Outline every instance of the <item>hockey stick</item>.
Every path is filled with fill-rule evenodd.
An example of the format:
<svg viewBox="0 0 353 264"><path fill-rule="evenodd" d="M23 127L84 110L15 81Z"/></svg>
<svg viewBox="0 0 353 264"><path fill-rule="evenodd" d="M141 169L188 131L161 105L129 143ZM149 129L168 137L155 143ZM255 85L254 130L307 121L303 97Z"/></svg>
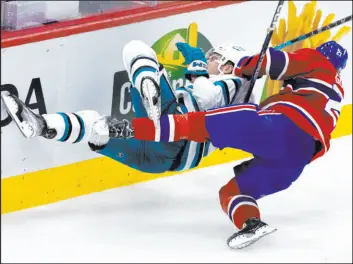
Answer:
<svg viewBox="0 0 353 264"><path fill-rule="evenodd" d="M271 38L275 27L279 18L280 13L284 3L284 1L279 1L268 32L267 34L260 53L259 58L256 65L255 70L250 82L249 89L245 97L245 102L248 102L252 93L253 88L256 80L258 76L264 57L270 43Z"/></svg>
<svg viewBox="0 0 353 264"><path fill-rule="evenodd" d="M342 24L352 20L352 15L349 16L342 19L327 25L321 28L308 33L293 39L285 42L281 44L274 47L273 48L277 50L279 50L283 48L291 45L297 42L311 37L327 30L338 26Z"/></svg>

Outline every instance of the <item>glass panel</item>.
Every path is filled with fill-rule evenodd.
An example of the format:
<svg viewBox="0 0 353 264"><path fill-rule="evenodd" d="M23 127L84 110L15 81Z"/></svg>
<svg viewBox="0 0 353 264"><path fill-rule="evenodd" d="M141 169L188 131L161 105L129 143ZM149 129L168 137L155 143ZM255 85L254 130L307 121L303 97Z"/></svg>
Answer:
<svg viewBox="0 0 353 264"><path fill-rule="evenodd" d="M10 31L40 26L53 23L60 21L65 21L89 16L117 11L134 9L144 7L153 7L161 4L181 1L163 1L151 0L149 1L1 1L1 29L4 30Z"/></svg>

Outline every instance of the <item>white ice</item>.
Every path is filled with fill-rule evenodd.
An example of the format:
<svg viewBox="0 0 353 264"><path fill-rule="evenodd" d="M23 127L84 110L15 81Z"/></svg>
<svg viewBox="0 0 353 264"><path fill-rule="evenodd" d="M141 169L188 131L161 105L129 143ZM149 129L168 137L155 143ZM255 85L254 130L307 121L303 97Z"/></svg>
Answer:
<svg viewBox="0 0 353 264"><path fill-rule="evenodd" d="M301 177L286 191L258 200L264 220L279 230L248 248L240 250L231 250L226 245L226 240L234 231L232 224L220 208L218 198L218 189L232 177L232 168L235 162L189 172L179 175L97 193L23 211L2 215L1 245L2 249L2 262L153 262L230 262L234 263L257 262L352 262L352 136L333 140L331 149L327 155L307 167Z"/></svg>

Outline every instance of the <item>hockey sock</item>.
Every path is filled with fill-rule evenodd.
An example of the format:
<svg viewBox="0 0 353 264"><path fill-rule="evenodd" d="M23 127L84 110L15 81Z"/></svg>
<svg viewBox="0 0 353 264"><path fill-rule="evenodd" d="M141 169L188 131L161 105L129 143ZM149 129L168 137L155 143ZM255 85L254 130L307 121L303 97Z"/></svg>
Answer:
<svg viewBox="0 0 353 264"><path fill-rule="evenodd" d="M85 110L74 113L68 113L46 114L42 115L46 122L47 128L56 130L56 134L54 138L51 138L63 142L67 142L74 143L83 142L85 143L91 140L92 134L92 130L93 124L97 121L100 116L97 112L90 110Z"/></svg>
<svg viewBox="0 0 353 264"><path fill-rule="evenodd" d="M227 184L220 189L219 195L221 206L224 212L228 215L230 219L238 229L242 229L243 225L249 218L254 217L260 219L260 212L255 199L250 196L241 194L237 183L234 177Z"/></svg>
<svg viewBox="0 0 353 264"><path fill-rule="evenodd" d="M75 143L81 141L85 133L84 122L80 116L76 114L72 113L58 113L56 114L44 114L43 117L45 120L48 128L56 130L56 135L53 139L63 142L68 142Z"/></svg>
<svg viewBox="0 0 353 264"><path fill-rule="evenodd" d="M171 115L161 116L159 124L160 126L156 129L153 123L153 121L147 118L137 118L133 119L132 124L134 131L134 135L135 139L144 140L168 142L172 142L179 141L185 139L198 142L206 142L209 136L205 126L205 112L194 112L190 113L181 115Z"/></svg>

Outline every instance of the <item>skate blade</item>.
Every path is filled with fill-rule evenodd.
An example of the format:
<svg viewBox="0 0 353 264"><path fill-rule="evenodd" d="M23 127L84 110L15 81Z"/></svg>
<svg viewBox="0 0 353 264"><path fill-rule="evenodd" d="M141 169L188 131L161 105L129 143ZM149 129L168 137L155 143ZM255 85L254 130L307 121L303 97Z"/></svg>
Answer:
<svg viewBox="0 0 353 264"><path fill-rule="evenodd" d="M149 117L154 123L154 125L157 129L161 113L160 108L161 110L161 104L160 97L157 98L157 102L155 104L152 97L157 96L158 93L157 88L154 83L150 80L149 79L145 79L142 84L143 94L145 95L144 100L148 102L145 103L146 110Z"/></svg>
<svg viewBox="0 0 353 264"><path fill-rule="evenodd" d="M1 92L1 98L4 104L5 108L9 115L15 123L16 125L19 129L22 134L25 138L29 138L33 135L33 131L30 127L26 122L21 122L16 114L19 108L18 104L10 97L10 93L6 92Z"/></svg>
<svg viewBox="0 0 353 264"><path fill-rule="evenodd" d="M265 227L267 228L260 229L256 232L254 236L247 238L244 236L240 236L238 237L239 239L236 239L230 242L229 242L228 246L233 249L242 249L249 246L253 244L263 237L270 234L275 232L278 229L270 227Z"/></svg>

